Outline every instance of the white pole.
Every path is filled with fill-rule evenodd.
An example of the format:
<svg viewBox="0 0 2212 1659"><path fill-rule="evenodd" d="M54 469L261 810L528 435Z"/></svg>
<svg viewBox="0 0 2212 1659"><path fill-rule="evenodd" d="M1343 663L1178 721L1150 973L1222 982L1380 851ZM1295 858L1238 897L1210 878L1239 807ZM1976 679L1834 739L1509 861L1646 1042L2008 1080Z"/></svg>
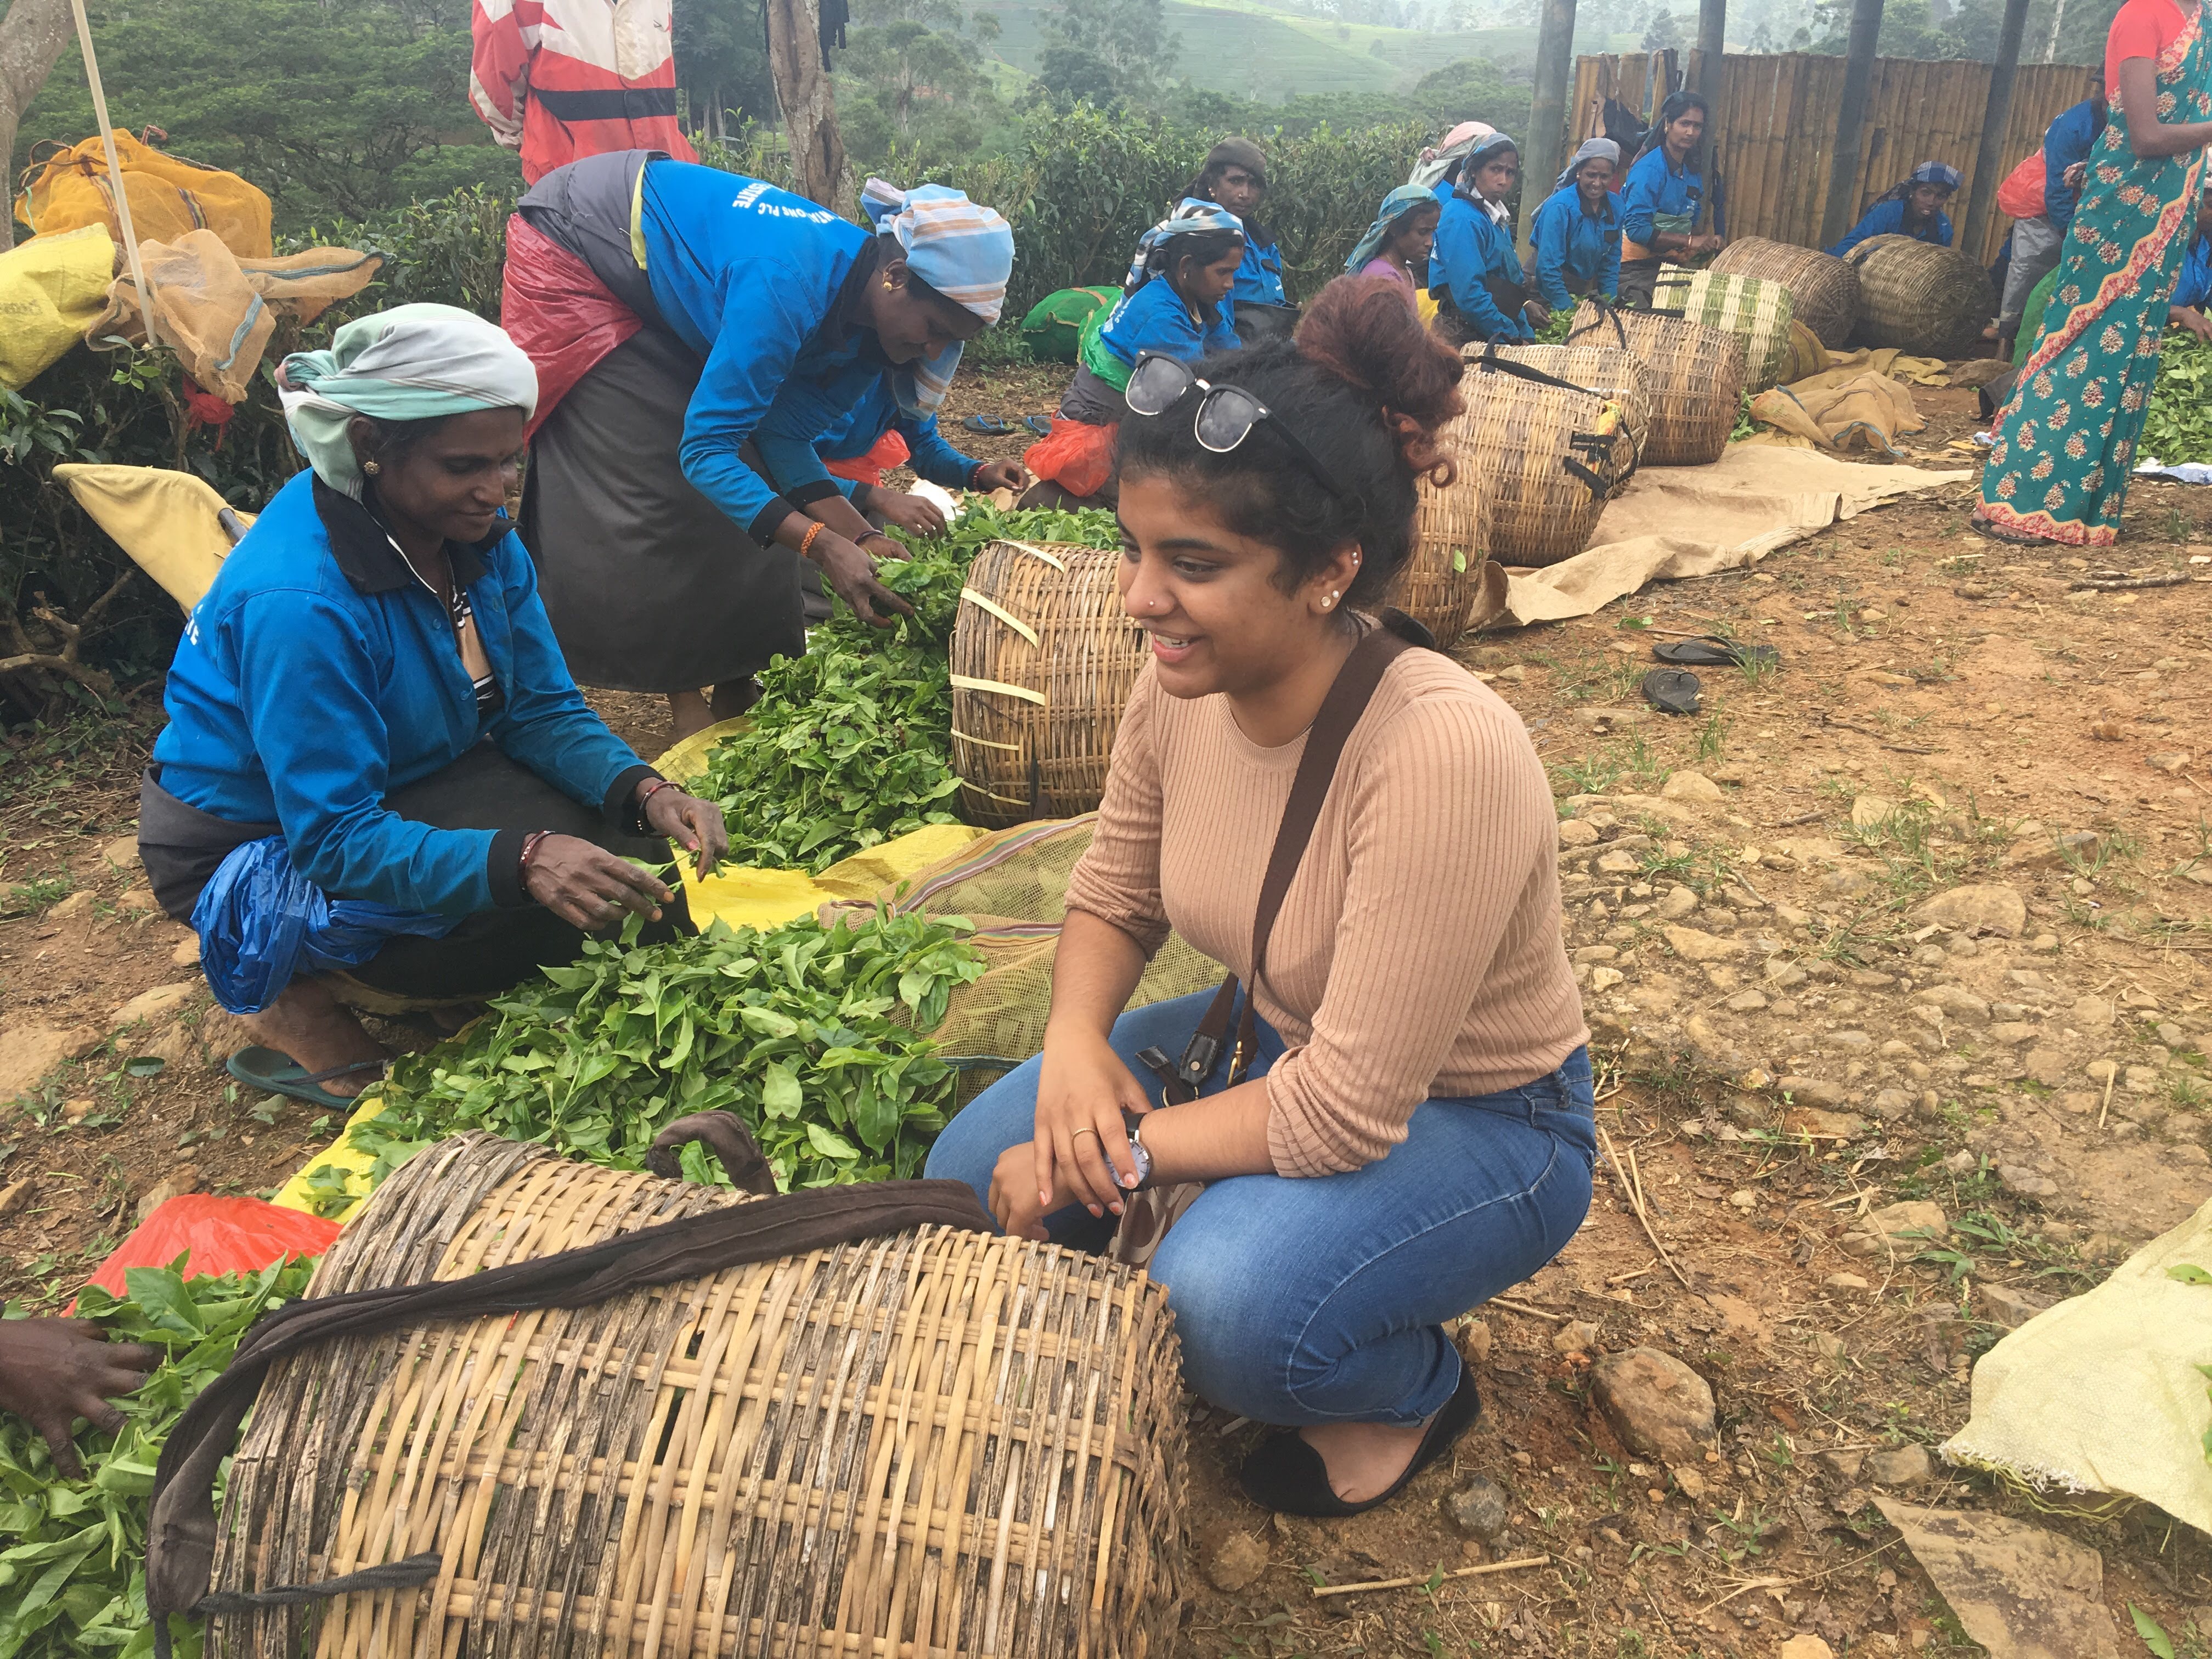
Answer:
<svg viewBox="0 0 2212 1659"><path fill-rule="evenodd" d="M85 6L84 0L71 0L75 25L88 76L89 88L104 145L106 164L118 222L149 343L159 343L156 322L142 264Z"/></svg>

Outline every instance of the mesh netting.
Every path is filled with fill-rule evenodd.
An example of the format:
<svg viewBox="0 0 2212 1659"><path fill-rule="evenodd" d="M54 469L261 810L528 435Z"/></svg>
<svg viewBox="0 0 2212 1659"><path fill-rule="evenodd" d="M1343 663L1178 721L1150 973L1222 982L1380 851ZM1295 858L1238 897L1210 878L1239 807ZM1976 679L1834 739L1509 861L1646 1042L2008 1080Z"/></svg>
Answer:
<svg viewBox="0 0 2212 1659"><path fill-rule="evenodd" d="M947 1016L933 1035L943 1053L962 1070L961 1103L1040 1049L1050 1002L1052 965L1066 909L1065 896L1073 868L1091 843L1093 816L1028 824L987 836L917 872L885 898L893 912L966 917L977 927L973 939L991 964L979 981L953 992ZM1209 988L1221 979L1224 969L1173 933L1143 975L1129 1006L1141 1006Z"/></svg>

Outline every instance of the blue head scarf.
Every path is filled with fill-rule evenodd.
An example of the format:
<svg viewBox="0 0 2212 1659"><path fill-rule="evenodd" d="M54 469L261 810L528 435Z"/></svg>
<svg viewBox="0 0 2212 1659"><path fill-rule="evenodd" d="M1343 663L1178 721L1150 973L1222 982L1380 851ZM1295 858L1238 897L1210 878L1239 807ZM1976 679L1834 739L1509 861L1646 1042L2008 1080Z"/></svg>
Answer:
<svg viewBox="0 0 2212 1659"><path fill-rule="evenodd" d="M1955 192L1963 180L1960 170L1939 161L1930 161L1923 163L1913 170L1906 182L1907 186L1922 183L1936 183Z"/></svg>
<svg viewBox="0 0 2212 1659"><path fill-rule="evenodd" d="M1437 200L1431 188L1409 184L1395 189L1385 197L1375 220L1349 254L1345 267L1346 272L1356 274L1377 255L1407 213L1425 204L1434 204Z"/></svg>
<svg viewBox="0 0 2212 1659"><path fill-rule="evenodd" d="M1230 233L1242 240L1245 234L1242 220L1212 201L1196 198L1184 198L1165 219L1142 234L1122 286L1132 294L1164 270L1167 244L1182 236L1206 233Z"/></svg>
<svg viewBox="0 0 2212 1659"><path fill-rule="evenodd" d="M869 179L861 202L876 231L896 236L914 275L934 291L991 324L1000 319L1015 246L1009 224L995 210L971 202L963 192L943 186L924 185L907 191L880 179ZM892 376L900 407L912 416L933 413L944 399L963 349L957 341L935 356L902 366Z"/></svg>

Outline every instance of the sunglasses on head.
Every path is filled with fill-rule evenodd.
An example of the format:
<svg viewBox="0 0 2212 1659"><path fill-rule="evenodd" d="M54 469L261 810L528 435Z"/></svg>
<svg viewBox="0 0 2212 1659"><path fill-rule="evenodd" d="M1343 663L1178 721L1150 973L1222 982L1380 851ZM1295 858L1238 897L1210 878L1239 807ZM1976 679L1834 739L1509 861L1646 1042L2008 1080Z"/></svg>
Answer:
<svg viewBox="0 0 2212 1659"><path fill-rule="evenodd" d="M1217 386L1197 376L1186 363L1164 353L1140 352L1124 393L1129 409L1139 416L1156 416L1170 413L1194 390L1203 392L1194 416L1194 434L1202 448L1224 455L1237 449L1260 424L1267 422L1309 471L1333 495L1358 509L1363 504L1358 494L1346 489L1283 419L1249 391L1235 386Z"/></svg>

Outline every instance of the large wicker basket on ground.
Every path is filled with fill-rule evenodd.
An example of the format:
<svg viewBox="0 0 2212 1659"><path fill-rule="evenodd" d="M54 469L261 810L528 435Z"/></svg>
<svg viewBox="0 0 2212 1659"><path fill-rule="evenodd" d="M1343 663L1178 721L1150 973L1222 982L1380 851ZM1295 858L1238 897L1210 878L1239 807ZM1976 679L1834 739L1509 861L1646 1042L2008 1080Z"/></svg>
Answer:
<svg viewBox="0 0 2212 1659"><path fill-rule="evenodd" d="M1650 381L1636 356L1614 344L1600 344L1588 339L1567 345L1551 344L1497 346L1493 355L1517 362L1620 401L1625 421L1639 457L1648 439L1651 412ZM1487 348L1479 345L1464 349L1463 356L1480 356Z"/></svg>
<svg viewBox="0 0 2212 1659"><path fill-rule="evenodd" d="M1857 343L1945 359L1960 357L1977 348L1984 325L1996 315L1998 298L1985 270L1972 259L1953 250L1901 235L1882 235L1862 242L1846 256L1860 279L1861 309L1855 336Z"/></svg>
<svg viewBox="0 0 2212 1659"><path fill-rule="evenodd" d="M1739 336L1701 324L1644 312L1617 311L1585 299L1577 309L1568 343L1617 345L1633 354L1644 368L1652 402L1651 426L1640 459L1645 465L1711 465L1723 453L1740 409L1744 380L1742 339Z"/></svg>
<svg viewBox="0 0 2212 1659"><path fill-rule="evenodd" d="M1488 562L1492 538L1487 500L1473 469L1462 463L1454 483L1441 489L1425 478L1417 483L1418 507L1413 550L1392 592L1390 602L1421 623L1433 635L1439 649L1449 650L1468 629L1490 621L1502 604L1502 573Z"/></svg>
<svg viewBox="0 0 2212 1659"><path fill-rule="evenodd" d="M1790 325L1795 314L1790 292L1779 283L1752 276L1666 266L1656 280L1654 310L1662 313L1678 313L1689 320L1735 334L1744 342L1745 364L1743 390L1755 394L1778 384L1790 356Z"/></svg>
<svg viewBox="0 0 2212 1659"><path fill-rule="evenodd" d="M1465 474L1479 485L1490 512L1492 556L1504 565L1547 566L1573 556L1588 547L1606 500L1636 465L1635 446L1619 402L1591 390L1551 382L1554 378L1505 359L1474 355L1468 358L1468 374L1461 387L1468 409L1442 428L1438 440Z"/></svg>
<svg viewBox="0 0 2212 1659"><path fill-rule="evenodd" d="M1001 540L985 548L971 564L951 641L953 766L963 781L962 806L971 823L1000 827L1034 818L1070 817L1096 809L1103 792L1112 738L1147 647L1123 611L1115 582L1120 551Z"/></svg>
<svg viewBox="0 0 2212 1659"><path fill-rule="evenodd" d="M1707 267L1713 272L1752 276L1781 283L1790 292L1797 320L1809 327L1826 348L1844 350L1857 318L1860 302L1858 274L1847 261L1818 250L1754 238L1730 243Z"/></svg>
<svg viewBox="0 0 2212 1659"><path fill-rule="evenodd" d="M371 1659L400 1655L554 1656L1139 1655L1166 1659L1182 1600L1183 1437L1178 1352L1163 1288L1103 1259L981 1233L932 1226L714 1273L583 1306L444 1323L310 1347L271 1370L228 1480L215 1577L219 1592L308 1583L428 1553L442 1561L429 1583L213 1619L210 1659ZM316 1295L465 1275L741 1201L738 1194L562 1161L537 1149L472 1133L426 1149L386 1182L318 1270Z"/></svg>

